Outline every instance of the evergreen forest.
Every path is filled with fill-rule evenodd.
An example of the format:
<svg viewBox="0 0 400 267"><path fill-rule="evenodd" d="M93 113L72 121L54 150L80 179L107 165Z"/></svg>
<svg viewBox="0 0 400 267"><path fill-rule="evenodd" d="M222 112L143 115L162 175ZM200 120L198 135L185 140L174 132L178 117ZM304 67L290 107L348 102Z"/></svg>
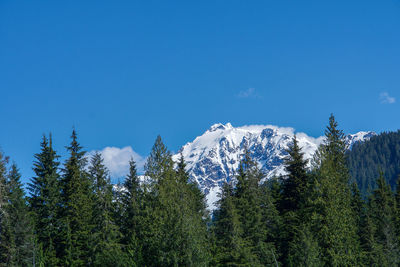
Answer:
<svg viewBox="0 0 400 267"><path fill-rule="evenodd" d="M296 138L293 139L284 162L287 175L261 182L265 176L259 169L248 153L244 154L235 178L223 186L216 210L211 214L207 208L204 195L195 183L190 181L183 155L177 163L172 160L172 154L158 135L147 160L144 175L139 175L135 161L131 159L129 171L122 184L112 184L109 172L100 153L88 156L78 138L77 132L73 130L67 147L68 157L63 163L53 147L52 135L44 135L40 143L40 150L34 155L33 174L27 186L22 184L18 166L2 152L0 156L0 266L231 266L400 266L400 185L400 133L383 133L364 143L357 144L348 152L344 134L332 114L325 130L325 139L310 162L306 160Z"/></svg>

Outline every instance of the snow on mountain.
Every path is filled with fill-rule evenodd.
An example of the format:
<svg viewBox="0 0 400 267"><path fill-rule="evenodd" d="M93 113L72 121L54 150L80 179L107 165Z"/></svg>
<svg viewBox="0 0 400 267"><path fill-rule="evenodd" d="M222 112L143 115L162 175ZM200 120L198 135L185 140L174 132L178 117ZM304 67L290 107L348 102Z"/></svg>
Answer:
<svg viewBox="0 0 400 267"><path fill-rule="evenodd" d="M238 127L233 127L230 123L224 124L219 123L213 125L202 135L182 147L178 154L174 155L173 158L177 162L180 152L184 156L191 179L197 182L202 190L206 194L208 206L211 210L215 210L215 201L218 200L218 193L224 182L233 179L241 158L244 153L245 148L247 147L252 157L258 164L260 168L266 175L265 179L284 174L283 158L287 155L286 149L291 142L294 134L296 134L299 144L307 159L311 159L318 146L323 142L324 137L313 138L304 133L296 133L293 128L281 127L269 125L253 125ZM354 143L366 140L376 134L372 132L360 132L356 134L346 136L346 143L351 148Z"/></svg>

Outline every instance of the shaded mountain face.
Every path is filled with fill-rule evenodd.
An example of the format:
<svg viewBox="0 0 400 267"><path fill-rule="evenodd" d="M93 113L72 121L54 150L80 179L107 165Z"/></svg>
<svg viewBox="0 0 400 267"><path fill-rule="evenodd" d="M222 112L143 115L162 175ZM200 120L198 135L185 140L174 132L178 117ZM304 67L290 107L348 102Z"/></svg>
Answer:
<svg viewBox="0 0 400 267"><path fill-rule="evenodd" d="M206 194L208 205L211 210L215 209L215 202L218 198L218 193L224 182L235 179L235 173L246 148L248 149L253 159L257 162L259 167L265 174L265 179L285 174L283 160L287 155L286 151L295 134L306 159L311 159L318 147L323 142L324 137L313 138L303 133L295 133L294 128L287 128L268 125L254 125L238 127L234 127L230 123L224 124L216 124L212 126L202 135L198 137L192 142L188 143L182 147L179 153L173 156L174 161L177 161L181 152L187 164L187 170L192 180L196 181L202 190ZM361 142L368 139L376 134L372 132L359 132L359 133L346 136L346 143L350 149L355 142Z"/></svg>
<svg viewBox="0 0 400 267"><path fill-rule="evenodd" d="M348 159L350 174L355 181L356 181L363 196L367 196L372 189L376 188L376 180L380 175L380 171L385 176L386 181L394 191L396 189L396 185L400 172L400 130L393 132L384 132L371 138L368 142L364 142L355 144L348 154Z"/></svg>

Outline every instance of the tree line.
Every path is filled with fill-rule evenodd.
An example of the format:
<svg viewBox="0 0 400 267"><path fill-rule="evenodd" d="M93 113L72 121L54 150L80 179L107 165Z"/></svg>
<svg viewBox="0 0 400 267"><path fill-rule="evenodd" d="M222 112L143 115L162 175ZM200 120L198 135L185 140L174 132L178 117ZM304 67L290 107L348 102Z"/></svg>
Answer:
<svg viewBox="0 0 400 267"><path fill-rule="evenodd" d="M397 266L400 262L400 189L394 192L387 183L382 172L377 176L376 185L364 199L356 183L351 183L344 135L332 115L325 131L326 140L318 149L311 162L307 162L295 136L288 150L288 155L284 160L287 176L274 178L262 183L264 176L248 151L244 154L234 180L224 183L216 209L211 215L207 210L204 195L195 183L190 180L183 157L174 163L171 153L158 136L145 165L145 176L139 176L133 159L129 164L129 171L123 184L112 185L109 173L99 152L88 158L78 140L75 129L72 133L66 161L62 165L53 146L51 136L43 136L40 152L36 154L33 169L35 174L27 185L28 194L25 195L18 167L0 152L0 266Z"/></svg>

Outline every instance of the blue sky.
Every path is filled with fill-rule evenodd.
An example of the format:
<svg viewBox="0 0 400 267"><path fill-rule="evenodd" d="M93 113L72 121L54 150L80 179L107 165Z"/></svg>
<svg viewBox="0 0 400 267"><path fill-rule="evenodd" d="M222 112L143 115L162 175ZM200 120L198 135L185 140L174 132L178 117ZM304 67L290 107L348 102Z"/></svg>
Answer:
<svg viewBox="0 0 400 267"><path fill-rule="evenodd" d="M170 149L176 151L185 143L192 140L216 122L230 122L235 126L250 124L272 124L280 126L289 126L313 136L322 135L330 113L334 113L345 132L352 133L362 130L385 131L399 129L400 96L400 1L228 1L4 1L0 1L0 111L2 115L0 137L0 146L21 168L25 180L29 178L34 154L38 152L42 133L52 132L56 149L63 155L73 126L77 129L81 144L89 151L112 147L122 148L129 146L143 157L147 155L157 135L161 135Z"/></svg>

